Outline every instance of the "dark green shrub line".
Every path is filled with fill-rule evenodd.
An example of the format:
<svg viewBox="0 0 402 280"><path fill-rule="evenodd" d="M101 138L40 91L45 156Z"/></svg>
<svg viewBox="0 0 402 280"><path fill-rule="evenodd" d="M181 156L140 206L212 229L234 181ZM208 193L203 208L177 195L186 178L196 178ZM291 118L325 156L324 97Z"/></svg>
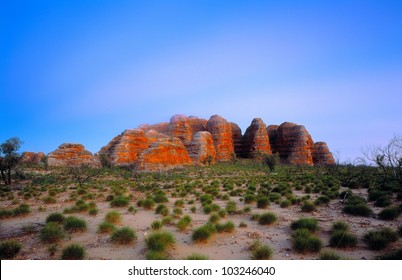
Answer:
<svg viewBox="0 0 402 280"><path fill-rule="evenodd" d="M363 239L368 246L370 250L380 250L386 248L390 243L395 242L398 238L398 233L392 229L390 228L384 228L382 229L373 231L369 231L368 233L364 235L364 239Z"/></svg>
<svg viewBox="0 0 402 280"><path fill-rule="evenodd" d="M167 247L171 246L175 243L175 239L173 235L169 232L163 231L155 231L157 232L153 232L147 236L145 241L147 246L148 250L152 251L161 252L166 251Z"/></svg>
<svg viewBox="0 0 402 280"><path fill-rule="evenodd" d="M78 244L71 244L64 248L62 251L61 259L64 260L80 260L84 259L86 253L85 252L85 248Z"/></svg>
<svg viewBox="0 0 402 280"><path fill-rule="evenodd" d="M26 204L22 204L17 207L13 209L9 210L10 209L0 209L0 219L3 219L13 217L21 216L26 215L30 213L30 207Z"/></svg>
<svg viewBox="0 0 402 280"><path fill-rule="evenodd" d="M12 240L7 240L9 241L4 241L0 243L0 259L12 259L19 253L22 248L21 242L20 244L19 242Z"/></svg>

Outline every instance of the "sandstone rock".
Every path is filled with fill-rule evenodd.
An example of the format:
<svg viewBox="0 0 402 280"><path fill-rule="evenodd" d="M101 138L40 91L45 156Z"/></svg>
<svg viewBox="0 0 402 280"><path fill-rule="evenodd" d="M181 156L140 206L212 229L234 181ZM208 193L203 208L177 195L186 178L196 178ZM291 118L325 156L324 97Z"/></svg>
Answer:
<svg viewBox="0 0 402 280"><path fill-rule="evenodd" d="M215 163L216 159L216 153L213 141L212 136L209 132L205 131L198 131L194 136L192 141L188 147L187 146L188 153L190 157L195 163L200 164L210 164Z"/></svg>
<svg viewBox="0 0 402 280"><path fill-rule="evenodd" d="M138 159L136 166L136 170L151 171L156 171L173 169L175 168L193 164L193 163L189 156L185 147L179 138L172 137L170 138L166 138L160 139L151 145L149 148L142 152Z"/></svg>
<svg viewBox="0 0 402 280"><path fill-rule="evenodd" d="M99 154L105 154L108 158L112 165L121 166L135 164L138 159L138 156L150 145L150 141L145 132L141 130L136 129L134 130L126 130L122 133L114 138L105 146L101 148Z"/></svg>
<svg viewBox="0 0 402 280"><path fill-rule="evenodd" d="M243 149L243 145L241 129L236 123L231 122L232 138L233 143L236 156L241 157L245 157L245 155Z"/></svg>
<svg viewBox="0 0 402 280"><path fill-rule="evenodd" d="M191 128L193 135L200 131L206 131L206 126L208 121L205 119L199 118L194 116L190 116L189 119Z"/></svg>
<svg viewBox="0 0 402 280"><path fill-rule="evenodd" d="M278 148L278 140L277 142L278 134L278 125L270 125L267 127L267 131L269 138L270 144L272 153L275 154L275 153L279 153Z"/></svg>
<svg viewBox="0 0 402 280"><path fill-rule="evenodd" d="M46 155L42 152L34 153L36 152L23 152L20 161L20 163L25 164L29 164L27 165L34 164L40 164L42 160L45 156Z"/></svg>
<svg viewBox="0 0 402 280"><path fill-rule="evenodd" d="M153 130L160 133L167 134L169 133L169 122L162 122L164 123L159 123L152 125L146 124L140 125L137 129L145 132L151 130Z"/></svg>
<svg viewBox="0 0 402 280"><path fill-rule="evenodd" d="M183 115L175 115L170 119L169 130L169 135L175 137L179 138L183 143L185 145L186 145L190 144L192 137L193 131L192 133L192 128L190 123L190 119L187 116Z"/></svg>
<svg viewBox="0 0 402 280"><path fill-rule="evenodd" d="M304 165L313 165L312 150L314 143L310 135L307 131L304 126L295 124L293 123L285 122L278 127L278 134L276 142L278 151L282 162L289 164Z"/></svg>
<svg viewBox="0 0 402 280"><path fill-rule="evenodd" d="M65 144L60 145L56 150L48 154L48 166L76 166L83 165L97 166L98 162L91 152L87 151L82 144L63 143Z"/></svg>
<svg viewBox="0 0 402 280"><path fill-rule="evenodd" d="M335 162L334 158L327 145L325 142L316 142L313 147L312 154L314 165L333 165L336 163Z"/></svg>
<svg viewBox="0 0 402 280"><path fill-rule="evenodd" d="M234 153L234 147L233 143L232 136L231 124L225 119L217 115L213 115L209 120L207 124L207 131L211 133L213 140L216 152L216 157L217 161L230 161Z"/></svg>
<svg viewBox="0 0 402 280"><path fill-rule="evenodd" d="M243 137L243 147L244 153L248 158L261 157L265 154L272 154L266 124L259 118L254 118L251 124L247 129Z"/></svg>

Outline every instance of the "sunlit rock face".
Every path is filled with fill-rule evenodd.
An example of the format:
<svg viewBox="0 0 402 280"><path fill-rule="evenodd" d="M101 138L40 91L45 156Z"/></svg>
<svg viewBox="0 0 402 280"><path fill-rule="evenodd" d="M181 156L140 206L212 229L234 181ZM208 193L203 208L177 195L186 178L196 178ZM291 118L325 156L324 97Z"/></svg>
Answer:
<svg viewBox="0 0 402 280"><path fill-rule="evenodd" d="M215 148L216 152L216 160L219 162L230 161L234 154L234 145L233 145L231 125L227 120L222 117L218 115L213 115L208 121L206 129L210 133L211 133Z"/></svg>
<svg viewBox="0 0 402 280"><path fill-rule="evenodd" d="M262 157L267 154L272 154L271 148L266 125L261 118L255 118L247 129L243 137L243 154L248 158Z"/></svg>
<svg viewBox="0 0 402 280"><path fill-rule="evenodd" d="M193 164L193 162L190 158L186 149L182 142L178 138L174 137L164 138L160 139L149 146L149 148L142 152L137 161L136 166L137 170L149 171L153 171L168 170Z"/></svg>
<svg viewBox="0 0 402 280"><path fill-rule="evenodd" d="M314 143L310 135L307 131L304 126L295 124L296 123L285 122L280 125L277 130L277 137L275 141L275 146L280 156L282 162L287 164L300 165L313 165L312 151Z"/></svg>
<svg viewBox="0 0 402 280"><path fill-rule="evenodd" d="M321 165L333 165L335 164L335 160L326 143L324 142L316 142L314 145L312 152L313 159L314 165L318 166Z"/></svg>
<svg viewBox="0 0 402 280"><path fill-rule="evenodd" d="M74 166L85 165L96 166L99 164L97 160L92 153L86 150L82 144L64 143L59 146L56 150L48 154L48 166Z"/></svg>

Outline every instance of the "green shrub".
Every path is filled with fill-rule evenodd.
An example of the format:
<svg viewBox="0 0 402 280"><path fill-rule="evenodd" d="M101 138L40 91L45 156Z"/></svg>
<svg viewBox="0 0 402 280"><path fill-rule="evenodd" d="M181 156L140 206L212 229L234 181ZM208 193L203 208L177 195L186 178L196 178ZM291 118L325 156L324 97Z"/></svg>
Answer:
<svg viewBox="0 0 402 280"><path fill-rule="evenodd" d="M385 220L392 220L396 219L399 215L400 214L399 211L398 207L386 207L388 208L384 208L378 215L380 219Z"/></svg>
<svg viewBox="0 0 402 280"><path fill-rule="evenodd" d="M161 214L163 216L167 216L169 214L169 210L165 204L160 204L156 207L155 212L157 214Z"/></svg>
<svg viewBox="0 0 402 280"><path fill-rule="evenodd" d="M121 196L117 196L119 197L115 197L111 202L111 206L114 207L125 207L129 205L130 199L129 197Z"/></svg>
<svg viewBox="0 0 402 280"><path fill-rule="evenodd" d="M153 221L151 224L151 228L154 230L159 230L163 225L161 221L157 220Z"/></svg>
<svg viewBox="0 0 402 280"><path fill-rule="evenodd" d="M120 244L129 244L131 243L137 238L135 233L134 230L128 227L123 227L114 231L111 236L111 240L113 243Z"/></svg>
<svg viewBox="0 0 402 280"><path fill-rule="evenodd" d="M277 220L277 216L273 213L271 212L267 212L259 215L258 222L261 225L269 225L273 223Z"/></svg>
<svg viewBox="0 0 402 280"><path fill-rule="evenodd" d="M339 231L337 230L344 231L348 231L349 229L349 225L344 221L337 221L332 224L331 231Z"/></svg>
<svg viewBox="0 0 402 280"><path fill-rule="evenodd" d="M309 230L305 228L299 228L292 233L292 240L293 248L298 252L318 252L321 250L322 246L322 241L317 237L311 234Z"/></svg>
<svg viewBox="0 0 402 280"><path fill-rule="evenodd" d="M175 239L171 233L170 232L160 231L156 231L158 232L153 232L147 236L145 241L147 246L148 250L160 252L165 250L167 247L172 245L175 243Z"/></svg>
<svg viewBox="0 0 402 280"><path fill-rule="evenodd" d="M384 228L379 230L373 231L371 231L364 235L364 239L363 239L371 250L380 250L386 247L391 243L396 241L398 239L398 235L397 232L389 228Z"/></svg>
<svg viewBox="0 0 402 280"><path fill-rule="evenodd" d="M384 195L379 197L378 197L374 204L375 206L380 207L386 207L390 205L391 205L392 202L390 196L386 195Z"/></svg>
<svg viewBox="0 0 402 280"><path fill-rule="evenodd" d="M244 197L244 202L247 204L253 203L254 202L256 198L255 195L251 194L246 194Z"/></svg>
<svg viewBox="0 0 402 280"><path fill-rule="evenodd" d="M143 200L141 205L144 209L148 209L148 210L153 208L155 203L152 199L148 198L144 200Z"/></svg>
<svg viewBox="0 0 402 280"><path fill-rule="evenodd" d="M40 231L40 238L42 242L47 243L54 243L60 241L65 235L63 230L60 225L54 222L50 222L45 224L44 228Z"/></svg>
<svg viewBox="0 0 402 280"><path fill-rule="evenodd" d="M331 233L329 244L330 242L330 246L338 248L355 247L357 244L357 239L355 236L348 232L344 230L336 230Z"/></svg>
<svg viewBox="0 0 402 280"><path fill-rule="evenodd" d="M12 240L7 240L9 241L4 241L0 243L0 259L12 259L19 253L22 248L22 246L19 242Z"/></svg>
<svg viewBox="0 0 402 280"><path fill-rule="evenodd" d="M267 208L270 204L270 202L269 198L265 197L259 197L257 200L257 208L263 209Z"/></svg>
<svg viewBox="0 0 402 280"><path fill-rule="evenodd" d="M226 223L222 224L216 224L215 227L216 231L220 233L227 232L225 233L230 233L234 231L235 229L235 224L231 221L227 221Z"/></svg>
<svg viewBox="0 0 402 280"><path fill-rule="evenodd" d="M195 229L193 232L192 237L193 241L198 242L206 242L216 230L216 229L212 224L208 223L204 225Z"/></svg>
<svg viewBox="0 0 402 280"><path fill-rule="evenodd" d="M230 215L236 214L237 212L237 207L235 202L233 201L229 201L226 206L225 208L226 212Z"/></svg>
<svg viewBox="0 0 402 280"><path fill-rule="evenodd" d="M218 214L215 213L211 214L211 215L209 219L209 222L213 224L217 223L221 218Z"/></svg>
<svg viewBox="0 0 402 280"><path fill-rule="evenodd" d="M64 229L68 231L85 231L87 228L87 224L85 220L72 216L68 217L67 217L64 222Z"/></svg>
<svg viewBox="0 0 402 280"><path fill-rule="evenodd" d="M184 216L178 221L176 227L177 225L177 227L180 231L184 231L190 224L192 221L191 217L187 215Z"/></svg>
<svg viewBox="0 0 402 280"><path fill-rule="evenodd" d="M169 259L166 253L164 252L158 251L154 251L152 250L147 252L146 257L147 260L167 260Z"/></svg>
<svg viewBox="0 0 402 280"><path fill-rule="evenodd" d="M154 195L153 199L155 203L164 203L169 201L165 194L163 193L158 193Z"/></svg>
<svg viewBox="0 0 402 280"><path fill-rule="evenodd" d="M343 258L334 252L332 251L323 251L325 252L321 252L320 255L319 259L322 260L339 260L343 259Z"/></svg>
<svg viewBox="0 0 402 280"><path fill-rule="evenodd" d="M114 224L107 221L104 221L100 224L99 224L97 233L109 233L113 232L116 228Z"/></svg>
<svg viewBox="0 0 402 280"><path fill-rule="evenodd" d="M318 228L318 223L317 219L313 218L300 218L299 220L292 222L291 227L294 231L295 230L303 228L308 230L312 232L315 232Z"/></svg>
<svg viewBox="0 0 402 280"><path fill-rule="evenodd" d="M273 252L271 248L267 245L258 245L260 246L255 246L257 247L253 249L251 255L252 253L252 259L257 260L268 260L272 258Z"/></svg>
<svg viewBox="0 0 402 280"><path fill-rule="evenodd" d="M183 213L182 209L180 208L174 208L173 211L174 217L176 217L176 218L181 216Z"/></svg>
<svg viewBox="0 0 402 280"><path fill-rule="evenodd" d="M323 196L319 196L314 202L314 204L318 206L318 205L327 204L329 203L331 199L326 195L321 195Z"/></svg>
<svg viewBox="0 0 402 280"><path fill-rule="evenodd" d="M291 201L287 199L286 199L282 201L281 200L280 207L282 208L286 208L290 206L291 205Z"/></svg>
<svg viewBox="0 0 402 280"><path fill-rule="evenodd" d="M117 224L121 222L122 218L120 212L113 210L108 212L107 212L105 216L105 221L112 224Z"/></svg>
<svg viewBox="0 0 402 280"><path fill-rule="evenodd" d="M377 257L376 259L381 260L402 260L402 248L398 248L400 249L393 250Z"/></svg>
<svg viewBox="0 0 402 280"><path fill-rule="evenodd" d="M208 256L200 254L194 253L193 253L187 257L186 260L208 260L209 258Z"/></svg>
<svg viewBox="0 0 402 280"><path fill-rule="evenodd" d="M307 200L305 201L304 201L302 206L301 209L304 212L311 212L315 210L316 208L316 207L312 201L308 200Z"/></svg>
<svg viewBox="0 0 402 280"><path fill-rule="evenodd" d="M180 200L176 200L174 204L176 207L183 207L184 205L184 200L182 199L178 199Z"/></svg>
<svg viewBox="0 0 402 280"><path fill-rule="evenodd" d="M344 206L343 211L344 212L351 215L367 217L373 214L373 211L367 206L365 201L363 198L356 196L351 196L347 201L346 205Z"/></svg>
<svg viewBox="0 0 402 280"><path fill-rule="evenodd" d="M46 223L53 222L55 222L61 224L64 222L65 218L63 214L59 213L55 212L57 213L53 213L49 214L47 218L46 219Z"/></svg>
<svg viewBox="0 0 402 280"><path fill-rule="evenodd" d="M64 260L80 260L84 259L85 255L85 250L81 245L77 244L71 244L63 249L61 259Z"/></svg>

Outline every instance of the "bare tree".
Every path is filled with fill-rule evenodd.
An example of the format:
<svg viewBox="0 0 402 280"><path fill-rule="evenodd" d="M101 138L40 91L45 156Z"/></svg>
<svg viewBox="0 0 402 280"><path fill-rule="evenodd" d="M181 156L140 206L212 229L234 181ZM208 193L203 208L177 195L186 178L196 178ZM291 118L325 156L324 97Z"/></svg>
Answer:
<svg viewBox="0 0 402 280"><path fill-rule="evenodd" d="M11 185L11 172L17 165L20 159L20 155L18 152L22 143L20 139L16 137L9 139L0 145L0 169L1 175L3 180L6 185Z"/></svg>

